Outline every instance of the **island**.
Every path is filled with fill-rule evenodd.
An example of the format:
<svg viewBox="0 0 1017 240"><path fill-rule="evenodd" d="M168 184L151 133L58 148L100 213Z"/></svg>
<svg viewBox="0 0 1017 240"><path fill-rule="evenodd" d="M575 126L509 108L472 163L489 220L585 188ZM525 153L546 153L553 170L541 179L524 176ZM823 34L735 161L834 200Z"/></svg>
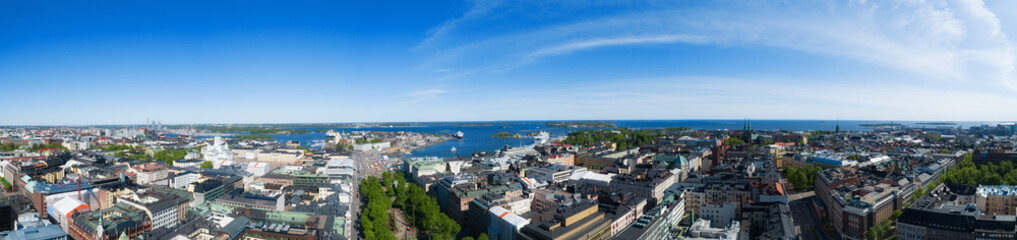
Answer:
<svg viewBox="0 0 1017 240"><path fill-rule="evenodd" d="M870 127L891 127L902 126L902 124L894 123L880 123L876 124L859 124L859 126Z"/></svg>
<svg viewBox="0 0 1017 240"><path fill-rule="evenodd" d="M257 134L243 134L239 135L235 135L234 138L238 140L268 140L273 138L273 136Z"/></svg>
<svg viewBox="0 0 1017 240"><path fill-rule="evenodd" d="M236 133L259 134L302 134L314 132L314 130L308 129L296 129L283 127L271 126L245 125L239 126L199 126L198 129L216 133Z"/></svg>
<svg viewBox="0 0 1017 240"><path fill-rule="evenodd" d="M562 121L560 122L547 122L546 126L549 127L572 128L614 128L616 124L612 122L596 121Z"/></svg>
<svg viewBox="0 0 1017 240"><path fill-rule="evenodd" d="M496 134L492 135L492 138L519 138L522 136L518 134L513 134L505 131L501 131Z"/></svg>

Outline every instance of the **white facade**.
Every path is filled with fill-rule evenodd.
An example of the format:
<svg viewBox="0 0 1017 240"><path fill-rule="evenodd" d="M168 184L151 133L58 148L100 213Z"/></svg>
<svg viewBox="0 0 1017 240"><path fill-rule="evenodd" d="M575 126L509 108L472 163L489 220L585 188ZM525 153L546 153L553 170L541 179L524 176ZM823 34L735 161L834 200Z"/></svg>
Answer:
<svg viewBox="0 0 1017 240"><path fill-rule="evenodd" d="M324 174L333 176L342 175L354 175L356 170L354 160L347 158L332 158L327 162Z"/></svg>
<svg viewBox="0 0 1017 240"><path fill-rule="evenodd" d="M736 204L738 204L733 202L729 202L722 205L710 205L706 204L699 206L699 212L697 216L698 218L709 220L711 227L717 228L725 226L733 220L736 219L736 215L735 211L737 207Z"/></svg>
<svg viewBox="0 0 1017 240"><path fill-rule="evenodd" d="M156 170L141 170L135 171L137 178L137 183L143 185L147 185L152 184L160 180L166 179L168 175L168 171L164 168L161 168ZM164 183L160 185L165 185Z"/></svg>
<svg viewBox="0 0 1017 240"><path fill-rule="evenodd" d="M705 239L716 239L731 240L744 239L740 235L741 232L740 221L731 221L730 224L725 227L715 228L717 227L710 227L710 221L702 219L695 221L688 231L688 237L684 239L694 240Z"/></svg>
<svg viewBox="0 0 1017 240"><path fill-rule="evenodd" d="M82 209L86 211L90 208L88 207L89 206L73 197L66 197L56 202L51 206L48 207L52 208L51 216L59 223L61 228L65 231L69 231L69 217L75 212Z"/></svg>
<svg viewBox="0 0 1017 240"><path fill-rule="evenodd" d="M178 221L177 216L178 218L178 206L174 204L170 207L155 213L153 213L152 220L152 229L158 229L162 227L172 228L177 226Z"/></svg>
<svg viewBox="0 0 1017 240"><path fill-rule="evenodd" d="M382 142L378 143L370 143L356 144L353 146L354 150L359 151L380 151L391 147L391 143L389 142Z"/></svg>
<svg viewBox="0 0 1017 240"><path fill-rule="evenodd" d="M252 162L247 164L247 168L246 171L251 173L255 176L262 176L268 173L270 169L270 165L266 163L256 162Z"/></svg>
<svg viewBox="0 0 1017 240"><path fill-rule="evenodd" d="M489 209L488 213L489 219L489 225L487 233L489 239L496 240L512 240L520 229L529 224L530 224L530 221L510 212L506 209L497 206Z"/></svg>
<svg viewBox="0 0 1017 240"><path fill-rule="evenodd" d="M126 204L142 210L148 215L152 223L152 229L167 228L173 228L177 226L179 221L178 218L178 205L171 203L156 203L160 201L170 201L168 200L161 200L150 196L146 196L139 198L135 196L134 198L118 198L116 202ZM166 204L165 208L156 210L154 213L151 208L151 206L159 205L160 204Z"/></svg>
<svg viewBox="0 0 1017 240"><path fill-rule="evenodd" d="M232 163L232 153L228 145L223 141L222 137L217 134L212 145L204 147L202 150L203 160L210 161L214 163L219 162L224 163L228 161ZM217 168L223 164L219 164L216 168Z"/></svg>
<svg viewBox="0 0 1017 240"><path fill-rule="evenodd" d="M170 183L170 187L177 189L187 189L187 186L192 183L197 181L199 177L198 173L192 172L183 172L185 173L178 174L172 179Z"/></svg>

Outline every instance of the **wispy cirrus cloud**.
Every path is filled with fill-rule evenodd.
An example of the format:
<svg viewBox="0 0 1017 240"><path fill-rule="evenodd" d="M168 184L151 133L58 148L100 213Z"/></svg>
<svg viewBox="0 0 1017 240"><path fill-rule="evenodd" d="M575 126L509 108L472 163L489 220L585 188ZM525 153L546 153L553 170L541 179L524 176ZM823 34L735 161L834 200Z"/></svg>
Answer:
<svg viewBox="0 0 1017 240"><path fill-rule="evenodd" d="M971 83L1017 89L1014 51L1010 39L1002 32L999 19L979 0L944 1L887 2L871 1L722 1L706 3L683 2L675 3L636 3L620 11L609 11L608 7L586 11L604 10L604 14L586 14L574 19L552 21L524 14L530 12L582 11L591 3L581 1L568 3L522 2L510 5L478 4L460 18L446 22L420 44L427 47L433 58L424 65L462 69L488 69L498 71L537 63L548 57L565 56L576 52L623 46L679 44L781 49L851 60L886 68L909 72L918 78L951 83ZM485 26L498 21L518 21L530 23L521 27L499 32L486 31Z"/></svg>
<svg viewBox="0 0 1017 240"><path fill-rule="evenodd" d="M446 93L447 91L443 89L433 88L431 89L419 90L411 92L406 95L408 99L397 103L401 104L411 104L418 103L432 99L437 97L442 94Z"/></svg>

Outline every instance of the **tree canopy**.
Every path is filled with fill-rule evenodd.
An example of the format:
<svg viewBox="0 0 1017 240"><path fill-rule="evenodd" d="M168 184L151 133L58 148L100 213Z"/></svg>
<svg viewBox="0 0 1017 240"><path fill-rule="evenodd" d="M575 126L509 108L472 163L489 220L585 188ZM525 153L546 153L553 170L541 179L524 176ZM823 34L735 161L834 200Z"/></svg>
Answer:
<svg viewBox="0 0 1017 240"><path fill-rule="evenodd" d="M796 167L788 167L785 169L786 173L786 177L796 190L800 191L812 188L814 184L814 180L817 172L822 170L822 168L818 166L804 166L800 168Z"/></svg>
<svg viewBox="0 0 1017 240"><path fill-rule="evenodd" d="M55 148L60 149L64 151L68 151L68 149L61 144L57 143L51 143L49 144L37 144L31 145L28 149L28 151L37 152L44 149L50 149Z"/></svg>
<svg viewBox="0 0 1017 240"><path fill-rule="evenodd" d="M655 139L668 129L655 129L633 130L626 128L618 128L611 130L606 130L602 129L596 130L587 130L577 131L569 133L563 143L575 145L589 146L596 142L605 141L609 141L617 144L616 149L621 150L653 143Z"/></svg>
<svg viewBox="0 0 1017 240"><path fill-rule="evenodd" d="M1017 185L1017 171L1014 171L1015 165L1010 161L1001 161L998 165L994 163L989 163L976 165L973 162L970 154L964 156L963 160L954 167L949 170L946 174L942 176L944 182L954 184L989 185Z"/></svg>
<svg viewBox="0 0 1017 240"><path fill-rule="evenodd" d="M729 138L725 140L723 144L726 145L738 145L745 144L745 141L740 138L736 137L729 137Z"/></svg>
<svg viewBox="0 0 1017 240"><path fill-rule="evenodd" d="M361 217L361 225L364 229L365 237L369 239L382 238L389 239L385 235L392 236L387 214L383 216L376 213L385 212L388 208L395 207L401 209L407 220L414 228L422 231L432 239L454 239L461 229L461 226L445 214L441 213L436 201L433 197L427 195L425 191L417 185L407 183L402 172L393 173L384 172L381 179L372 176L362 180L361 185L361 195L367 198L368 203ZM377 223L382 220L385 224Z"/></svg>

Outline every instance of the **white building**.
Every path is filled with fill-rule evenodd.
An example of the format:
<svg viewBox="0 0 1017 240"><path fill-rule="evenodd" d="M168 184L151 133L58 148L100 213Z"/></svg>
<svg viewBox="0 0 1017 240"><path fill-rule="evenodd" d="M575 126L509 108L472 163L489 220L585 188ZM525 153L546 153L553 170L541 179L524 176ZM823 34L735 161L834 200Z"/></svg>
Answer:
<svg viewBox="0 0 1017 240"><path fill-rule="evenodd" d="M168 228L171 229L178 225L178 205L171 200L167 199L159 199L152 196L141 196L135 195L127 198L117 198L117 203L123 203L142 210L148 215L152 223L152 229Z"/></svg>
<svg viewBox="0 0 1017 240"><path fill-rule="evenodd" d="M210 161L214 163L218 162L223 163L228 162L232 162L233 158L232 156L232 152L227 144L223 140L221 136L217 134L212 145L207 146L202 149L203 160ZM222 164L218 165L221 166Z"/></svg>
<svg viewBox="0 0 1017 240"><path fill-rule="evenodd" d="M720 228L710 227L710 220L700 219L695 221L688 231L688 237L684 239L692 240L713 239L733 240L744 239L748 239L747 236L741 236L741 229L739 221L731 221L730 224L725 227Z"/></svg>
<svg viewBox="0 0 1017 240"><path fill-rule="evenodd" d="M380 151L391 147L391 143L389 142L380 142L378 143L370 143L354 144L353 149L357 151Z"/></svg>
<svg viewBox="0 0 1017 240"><path fill-rule="evenodd" d="M147 185L152 184L161 180L165 180L168 176L168 172L165 166L153 163L148 163L140 166L136 166L132 169L136 174L136 179L137 183L143 185Z"/></svg>
<svg viewBox="0 0 1017 240"><path fill-rule="evenodd" d="M180 189L185 190L190 183L196 182L199 178L199 174L194 172L186 171L176 174L169 179L169 186L175 189Z"/></svg>
<svg viewBox="0 0 1017 240"><path fill-rule="evenodd" d="M704 204L699 207L699 212L697 216L701 219L709 220L711 227L721 227L725 226L732 221L736 219L736 214L735 210L738 208L737 203L729 202L722 205L714 205Z"/></svg>
<svg viewBox="0 0 1017 240"><path fill-rule="evenodd" d="M247 168L246 171L251 173L255 176L259 177L264 175L268 173L270 169L270 164L258 162L251 162L247 164Z"/></svg>
<svg viewBox="0 0 1017 240"><path fill-rule="evenodd" d="M89 148L90 144L89 142L81 141L73 141L69 140L63 142L62 145L71 151L80 151L85 150Z"/></svg>
<svg viewBox="0 0 1017 240"><path fill-rule="evenodd" d="M50 214L60 225L61 229L69 232L69 220L73 213L79 211L88 211L90 207L81 201L74 197L66 197L56 202L53 206L50 206L52 212Z"/></svg>
<svg viewBox="0 0 1017 240"><path fill-rule="evenodd" d="M352 176L356 174L355 171L356 171L355 164L353 160L348 158L332 158L326 163L326 167L323 173L331 176L348 175Z"/></svg>
<svg viewBox="0 0 1017 240"><path fill-rule="evenodd" d="M498 206L496 206L489 209L488 213L489 219L489 225L487 233L489 239L496 240L510 240L515 239L515 236L519 230L530 223L530 221L517 215L512 213L506 209Z"/></svg>

